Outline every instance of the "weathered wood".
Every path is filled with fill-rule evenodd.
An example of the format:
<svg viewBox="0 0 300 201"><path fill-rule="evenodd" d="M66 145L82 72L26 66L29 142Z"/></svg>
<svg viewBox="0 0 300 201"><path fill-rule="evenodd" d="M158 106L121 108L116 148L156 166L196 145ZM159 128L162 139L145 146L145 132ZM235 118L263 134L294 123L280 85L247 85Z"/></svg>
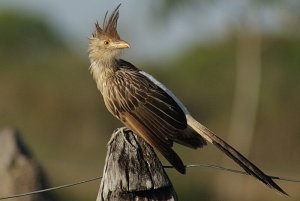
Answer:
<svg viewBox="0 0 300 201"><path fill-rule="evenodd" d="M101 182L99 191L97 201L112 201L116 200L121 201L126 200L145 201L160 200L169 201L174 200L174 201L178 200L176 193L162 165L152 148L141 138L131 132L125 128L117 129L113 134L113 136L108 145L108 150L106 158L102 181Z"/></svg>

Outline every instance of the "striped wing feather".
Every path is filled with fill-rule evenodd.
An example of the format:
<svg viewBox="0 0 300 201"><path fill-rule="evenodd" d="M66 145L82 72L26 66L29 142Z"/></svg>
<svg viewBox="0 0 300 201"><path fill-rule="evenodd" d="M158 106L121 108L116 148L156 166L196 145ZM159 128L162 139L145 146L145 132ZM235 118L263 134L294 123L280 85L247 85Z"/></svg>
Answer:
<svg viewBox="0 0 300 201"><path fill-rule="evenodd" d="M127 126L146 140L150 144L161 152L171 164L181 172L184 173L185 169L181 160L175 152L171 148L175 139L180 137L180 136L187 127L187 121L184 113L175 101L165 92L146 77L137 71L125 69L118 71L110 82L110 88L106 91L105 102L109 110Z"/></svg>

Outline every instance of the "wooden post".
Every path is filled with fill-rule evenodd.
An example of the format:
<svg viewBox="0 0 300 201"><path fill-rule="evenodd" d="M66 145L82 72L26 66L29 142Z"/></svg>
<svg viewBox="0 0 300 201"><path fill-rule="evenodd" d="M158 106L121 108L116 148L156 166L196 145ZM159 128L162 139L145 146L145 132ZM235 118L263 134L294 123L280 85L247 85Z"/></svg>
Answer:
<svg viewBox="0 0 300 201"><path fill-rule="evenodd" d="M8 128L0 131L0 197L10 196L12 195L34 191L38 189L44 189L49 187L47 183L47 179L39 163L35 160L27 146L22 139L22 135L15 129ZM46 192L38 194L25 196L26 197L11 199L17 201L52 201L56 200L54 195L50 192Z"/></svg>
<svg viewBox="0 0 300 201"><path fill-rule="evenodd" d="M98 194L97 201L112 201L116 200L121 201L125 200L144 201L160 200L169 201L178 201L177 196L175 191L159 160L153 150L144 140L133 133L124 127L114 131L112 138L109 143L103 174Z"/></svg>

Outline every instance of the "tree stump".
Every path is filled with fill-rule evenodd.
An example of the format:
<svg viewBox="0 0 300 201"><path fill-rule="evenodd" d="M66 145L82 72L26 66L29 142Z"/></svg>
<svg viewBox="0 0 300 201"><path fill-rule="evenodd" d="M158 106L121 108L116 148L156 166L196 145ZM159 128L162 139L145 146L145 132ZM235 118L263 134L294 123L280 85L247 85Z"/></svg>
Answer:
<svg viewBox="0 0 300 201"><path fill-rule="evenodd" d="M168 201L178 201L176 193L162 165L152 148L141 138L136 135L131 131L124 127L114 131L112 138L109 143L103 174L98 194L97 201L122 201L126 200L145 201L159 200Z"/></svg>

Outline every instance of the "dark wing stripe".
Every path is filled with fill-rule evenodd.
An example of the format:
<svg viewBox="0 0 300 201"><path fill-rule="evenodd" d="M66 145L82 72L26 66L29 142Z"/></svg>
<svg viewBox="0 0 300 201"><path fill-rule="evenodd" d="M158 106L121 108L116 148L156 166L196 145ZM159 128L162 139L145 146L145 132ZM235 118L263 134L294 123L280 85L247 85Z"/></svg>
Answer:
<svg viewBox="0 0 300 201"><path fill-rule="evenodd" d="M168 133L168 129L164 126L167 124L165 124L161 121L157 121L157 118L153 118L153 116L149 110L145 108L143 111L142 115L140 115L142 121L147 122L147 126L148 126L150 130L152 130L153 135L155 135L160 138L164 136L167 138Z"/></svg>
<svg viewBox="0 0 300 201"><path fill-rule="evenodd" d="M145 107L148 107L152 112L154 114L162 119L164 119L168 124L173 125L179 128L181 128L179 127L185 128L183 124L175 118L173 117L177 114L171 116L171 115L165 112L166 111L165 107L164 107L158 103L153 104L152 102L148 101L145 105ZM160 105L159 106L159 107L156 106Z"/></svg>
<svg viewBox="0 0 300 201"><path fill-rule="evenodd" d="M173 98L168 95L168 94L158 87L154 91L152 88L150 89L149 96L158 101L164 103L166 107L163 109L166 109L169 113L170 111L170 116L172 116L178 118L178 120L177 121L184 125L182 126L186 127L186 119L185 115L182 110L178 105L173 99Z"/></svg>
<svg viewBox="0 0 300 201"><path fill-rule="evenodd" d="M163 145L165 147L170 147L172 146L172 142L166 139L167 138L162 138L161 132L159 128L159 127L154 126L150 126L153 124L151 124L149 119L143 115L138 115L135 113L130 113L132 117L142 125L147 131L147 137L149 137L154 141L161 146Z"/></svg>
<svg viewBox="0 0 300 201"><path fill-rule="evenodd" d="M154 129L159 128L159 133L155 133L156 135L160 133L164 134L160 136L165 136L169 139L173 139L176 135L178 133L178 129L177 129L171 125L166 122L165 121L165 120L158 116L155 118L154 119L152 111L149 108L145 108L143 111L144 116L146 116L147 114L146 120L149 121L149 127L154 130Z"/></svg>

